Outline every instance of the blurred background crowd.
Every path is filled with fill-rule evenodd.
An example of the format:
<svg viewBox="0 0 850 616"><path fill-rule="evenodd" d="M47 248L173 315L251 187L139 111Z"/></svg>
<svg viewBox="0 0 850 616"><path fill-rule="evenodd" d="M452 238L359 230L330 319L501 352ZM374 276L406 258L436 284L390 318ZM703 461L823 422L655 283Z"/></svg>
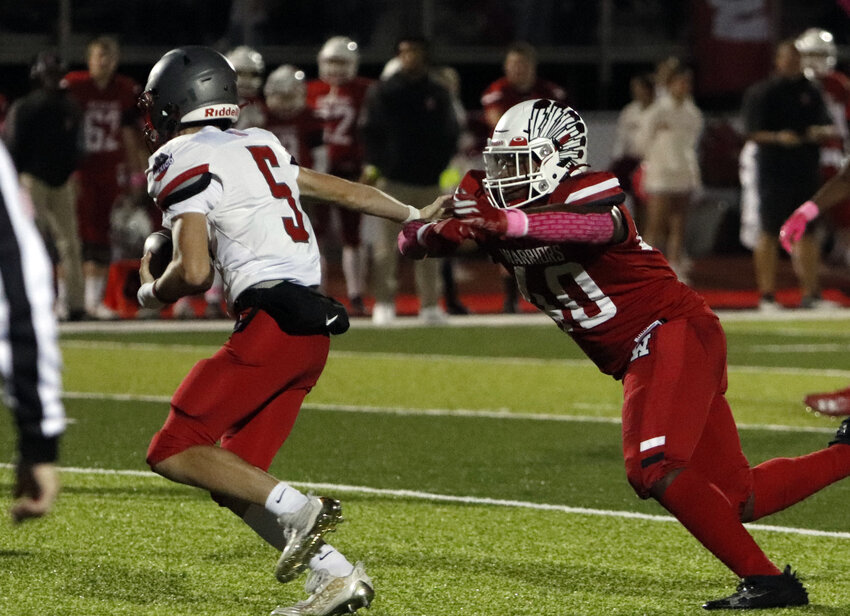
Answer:
<svg viewBox="0 0 850 616"><path fill-rule="evenodd" d="M401 197L420 189L449 192L468 169L480 166L480 153L496 120L510 105L534 97L555 98L576 107L589 125L591 166L617 174L647 242L662 249L683 281L702 282L693 262L708 255L752 252L757 305L764 310L779 309L776 275L785 261L759 201L767 188L754 177L762 129L801 117L799 108L766 120L775 106L758 98L775 82L810 85L826 116L813 109L807 125L789 127L807 134L798 159L818 158L816 174L794 184L808 191L841 167L847 153L850 86L844 67L850 60L850 1L799 2L788 0L476 0L472 1L308 0L126 0L34 0L24 3L0 2L0 107L4 137L33 200L39 223L57 265L59 318L72 320L175 316L188 318L224 316L220 288L156 314L137 313L133 275L145 236L160 225L157 211L146 195L143 174L147 157L135 100L153 63L170 47L193 44L211 45L229 57L239 73L243 112L240 125L271 129L303 165L377 185ZM409 288L420 300L412 310L428 323L442 322L446 315L481 311L466 298L467 269L481 266L475 253L420 270L397 264L385 241L394 231L315 203L310 212L327 258L325 289L345 301L352 312L384 325L408 310L397 303L396 294ZM793 305L808 308L824 307L821 275L824 262L846 270L850 261L850 205L823 224L792 264L799 292ZM428 143L410 143L405 126L418 120L416 104L398 111L405 120L394 125L374 93L383 87L431 98L434 87L446 92L455 130L428 131ZM418 151L407 165L418 170L438 165L440 173L406 173L385 150L394 147ZM496 311L515 312L524 308L508 278L504 278Z"/></svg>

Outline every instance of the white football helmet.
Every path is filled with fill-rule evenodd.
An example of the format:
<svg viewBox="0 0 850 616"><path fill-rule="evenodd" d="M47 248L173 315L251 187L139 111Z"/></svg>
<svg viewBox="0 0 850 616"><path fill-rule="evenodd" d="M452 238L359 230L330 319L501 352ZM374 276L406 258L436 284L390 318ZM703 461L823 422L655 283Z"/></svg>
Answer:
<svg viewBox="0 0 850 616"><path fill-rule="evenodd" d="M586 125L577 112L567 105L548 99L534 99L514 105L500 118L483 153L486 177L482 183L495 207L506 208L521 207L551 193L565 176L580 172L586 167L587 149Z"/></svg>
<svg viewBox="0 0 850 616"><path fill-rule="evenodd" d="M354 78L357 73L359 61L358 44L346 36L334 36L325 42L318 55L319 78L332 85L340 85Z"/></svg>
<svg viewBox="0 0 850 616"><path fill-rule="evenodd" d="M268 76L264 88L264 93L268 107L275 112L285 116L293 116L300 112L306 105L306 92L305 73L291 64L286 64L277 68Z"/></svg>
<svg viewBox="0 0 850 616"><path fill-rule="evenodd" d="M834 69L837 62L837 48L832 33L818 28L810 28L803 32L795 41L795 46L801 56L801 62L806 77L813 79L822 77Z"/></svg>
<svg viewBox="0 0 850 616"><path fill-rule="evenodd" d="M239 46L227 52L226 56L237 72L237 85L239 96L243 98L253 98L259 96L263 83L263 77L265 66L263 56L256 50L247 46Z"/></svg>

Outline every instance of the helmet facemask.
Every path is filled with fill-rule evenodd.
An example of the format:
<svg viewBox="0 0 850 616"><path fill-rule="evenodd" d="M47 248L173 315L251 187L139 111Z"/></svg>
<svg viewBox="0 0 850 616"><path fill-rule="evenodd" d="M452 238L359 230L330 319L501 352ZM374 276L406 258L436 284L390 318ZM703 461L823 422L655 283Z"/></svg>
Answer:
<svg viewBox="0 0 850 616"><path fill-rule="evenodd" d="M180 113L176 105L171 104L164 106L157 118L154 117L156 106L157 92L155 89L142 92L137 101L137 106L142 113L145 125L144 132L145 141L151 154L176 135L180 128Z"/></svg>
<svg viewBox="0 0 850 616"><path fill-rule="evenodd" d="M499 121L483 153L486 176L483 183L490 199L495 206L501 208L511 208L522 207L553 192L563 178L567 175L578 172L586 166L586 127L577 113L568 106L544 99L522 102L508 110Z"/></svg>

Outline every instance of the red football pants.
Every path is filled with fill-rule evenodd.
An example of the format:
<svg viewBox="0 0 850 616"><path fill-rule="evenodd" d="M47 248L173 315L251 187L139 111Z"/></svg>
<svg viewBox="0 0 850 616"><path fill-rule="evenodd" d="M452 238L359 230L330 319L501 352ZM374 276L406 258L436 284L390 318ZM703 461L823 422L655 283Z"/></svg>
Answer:
<svg viewBox="0 0 850 616"><path fill-rule="evenodd" d="M275 455L291 431L305 396L316 383L325 365L329 349L329 337L325 335L293 336L281 331L274 320L263 311L259 311L246 327L233 335L215 355L196 364L174 394L169 415L162 429L154 436L148 451L147 462L152 466L192 446L220 444L250 463L264 470L268 469Z"/></svg>
<svg viewBox="0 0 850 616"><path fill-rule="evenodd" d="M731 411L724 395L727 387L725 336L717 318L706 316L663 323L650 331L648 343L640 345L624 377L623 446L628 480L641 498L648 498L651 486L673 470L688 467L696 471L719 488L739 510L752 491L753 481L748 462L742 451L740 441Z"/></svg>

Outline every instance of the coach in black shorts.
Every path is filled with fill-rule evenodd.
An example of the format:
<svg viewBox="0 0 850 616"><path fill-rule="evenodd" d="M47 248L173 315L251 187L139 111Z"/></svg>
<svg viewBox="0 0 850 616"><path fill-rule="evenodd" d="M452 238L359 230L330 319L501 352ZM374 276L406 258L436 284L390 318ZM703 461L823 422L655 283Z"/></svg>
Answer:
<svg viewBox="0 0 850 616"><path fill-rule="evenodd" d="M747 137L757 144L756 158L758 179L759 210L761 229L759 239L754 250L754 262L758 287L761 294L760 309L769 310L778 308L774 298L778 257L778 232L785 219L818 188L820 183L819 164L819 143L833 134L834 129L820 92L803 74L799 55L792 40L785 40L777 46L775 58L775 73L767 79L752 86L745 95L743 113ZM819 301L820 291L818 282L819 248L814 237L810 235L799 243L794 253L795 267L803 293L802 307L813 307Z"/></svg>

